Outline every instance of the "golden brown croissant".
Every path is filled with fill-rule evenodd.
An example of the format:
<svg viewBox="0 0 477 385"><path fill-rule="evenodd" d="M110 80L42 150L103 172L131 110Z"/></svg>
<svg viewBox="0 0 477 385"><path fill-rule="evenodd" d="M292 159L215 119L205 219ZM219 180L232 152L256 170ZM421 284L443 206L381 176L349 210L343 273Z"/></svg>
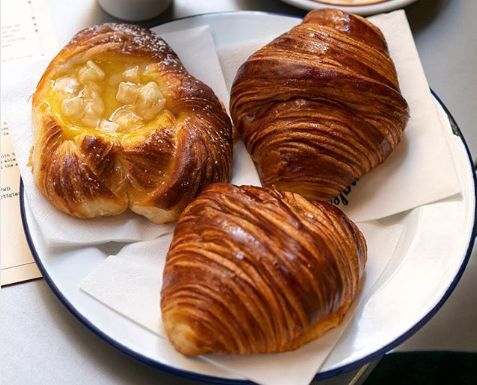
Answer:
<svg viewBox="0 0 477 385"><path fill-rule="evenodd" d="M82 218L119 214L128 208L158 223L175 220L182 209L209 183L228 181L231 173L232 145L231 124L223 106L210 88L187 73L177 56L165 42L149 30L127 24L105 24L83 30L53 59L38 85L33 98L33 113L35 141L31 159L35 181L38 187L53 205L67 214Z"/></svg>
<svg viewBox="0 0 477 385"><path fill-rule="evenodd" d="M243 137L248 150L257 166L262 183L266 186L274 186L279 190L297 192L311 199L327 200L338 195L353 182L385 160L399 142L408 119L408 105L401 95L394 65L388 54L386 42L379 29L363 18L335 9L322 9L310 12L302 23L276 39L255 53L240 67L232 87L230 106L233 121Z"/></svg>
<svg viewBox="0 0 477 385"><path fill-rule="evenodd" d="M340 323L356 294L366 261L366 243L360 231L338 208L323 202L310 202L298 194L250 186L239 187L228 184L214 184L206 188L184 211L179 219L165 265L161 298L162 319L166 333L177 350L187 356L215 352L241 354L279 352L294 349L314 339Z"/></svg>

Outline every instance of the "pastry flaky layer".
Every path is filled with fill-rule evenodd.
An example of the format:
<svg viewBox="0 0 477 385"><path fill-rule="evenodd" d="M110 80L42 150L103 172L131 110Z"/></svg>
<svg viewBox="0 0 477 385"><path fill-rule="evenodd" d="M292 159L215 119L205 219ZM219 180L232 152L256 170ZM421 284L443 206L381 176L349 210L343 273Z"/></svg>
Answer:
<svg viewBox="0 0 477 385"><path fill-rule="evenodd" d="M401 95L394 65L388 53L386 42L380 30L364 18L334 9L323 9L310 12L300 24L251 55L239 69L232 87L230 104L231 116L257 166L263 184L280 190L297 192L311 199L327 200L338 195L357 179L384 161L399 143L409 117L407 103Z"/></svg>
<svg viewBox="0 0 477 385"><path fill-rule="evenodd" d="M167 336L178 351L186 355L195 355L213 352L241 354L280 352L294 349L314 339L340 323L357 292L367 259L365 239L359 230L338 208L323 202L310 202L298 194L265 188L224 184L215 184L207 187L183 212L178 222L164 268L161 298L162 319Z"/></svg>
<svg viewBox="0 0 477 385"><path fill-rule="evenodd" d="M77 34L49 65L39 83L33 98L34 145L31 160L36 185L52 204L65 213L80 218L119 214L128 208L158 223L176 220L183 208L207 185L214 182L227 182L230 178L232 154L232 131L230 121L223 106L211 89L188 73L177 56L165 42L149 30L127 24L105 24L85 29Z"/></svg>

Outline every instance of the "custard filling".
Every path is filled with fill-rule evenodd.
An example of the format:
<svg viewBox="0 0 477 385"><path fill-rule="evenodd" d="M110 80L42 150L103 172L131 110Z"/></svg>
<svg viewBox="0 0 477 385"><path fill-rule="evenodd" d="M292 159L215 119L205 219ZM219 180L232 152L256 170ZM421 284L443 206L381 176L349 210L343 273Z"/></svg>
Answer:
<svg viewBox="0 0 477 385"><path fill-rule="evenodd" d="M133 132L160 118L165 109L166 100L157 81L157 76L154 76L157 68L156 64L147 64L143 63L131 65L121 63L103 62L88 60L87 62L72 68L68 73L53 80L50 95L55 110L64 121L77 128L89 130L94 129L110 134L124 134Z"/></svg>

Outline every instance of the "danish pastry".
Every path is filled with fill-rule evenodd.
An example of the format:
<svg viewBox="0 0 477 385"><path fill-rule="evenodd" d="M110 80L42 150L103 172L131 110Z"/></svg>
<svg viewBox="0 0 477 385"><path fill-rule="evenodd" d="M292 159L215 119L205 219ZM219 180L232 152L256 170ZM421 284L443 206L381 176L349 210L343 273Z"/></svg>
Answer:
<svg viewBox="0 0 477 385"><path fill-rule="evenodd" d="M251 55L238 71L231 90L230 110L234 124L244 138L244 142L256 165L263 185L285 191L297 192L310 199L327 200L337 196L353 182L383 162L399 143L408 120L408 106L400 91L394 64L388 53L386 42L380 30L364 18L335 9L326 8L310 12L300 24Z"/></svg>
<svg viewBox="0 0 477 385"><path fill-rule="evenodd" d="M167 336L178 351L186 355L195 355L215 352L238 354L281 352L294 349L318 337L341 322L357 292L367 259L365 239L357 227L337 208L325 202L310 202L298 194L250 186L239 187L228 184L214 184L207 187L183 212L179 219L165 264L161 297L162 320Z"/></svg>
<svg viewBox="0 0 477 385"><path fill-rule="evenodd" d="M39 189L53 205L67 214L81 218L116 215L128 208L158 224L175 220L180 212L208 183L227 182L230 178L232 154L232 131L230 121L223 106L211 89L188 73L177 56L165 42L149 30L127 24L105 24L85 29L78 33L52 61L40 81L32 98L34 133L34 144L31 161L35 182Z"/></svg>

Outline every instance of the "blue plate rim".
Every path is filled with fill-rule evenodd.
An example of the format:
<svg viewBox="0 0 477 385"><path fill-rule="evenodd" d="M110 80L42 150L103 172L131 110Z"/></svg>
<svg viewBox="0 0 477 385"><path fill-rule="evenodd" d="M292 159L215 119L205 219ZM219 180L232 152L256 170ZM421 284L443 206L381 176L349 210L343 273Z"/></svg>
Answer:
<svg viewBox="0 0 477 385"><path fill-rule="evenodd" d="M252 381L244 380L226 379L197 373L173 367L156 361L136 352L105 334L78 311L61 292L49 275L39 256L32 239L25 211L25 198L23 182L20 178L20 208L22 223L28 245L35 261L45 280L53 292L64 306L84 325L97 336L128 356L132 357L143 363L181 377L212 384L235 385L254 385ZM477 233L477 203L474 209L474 219L473 228L468 247L462 265L440 301L425 316L406 332L377 351L344 366L326 371L317 373L314 380L322 380L349 372L383 356L387 352L403 342L414 334L432 318L448 299L461 278L470 258ZM431 88L431 92L447 114L453 131L460 139L465 147L473 176L474 188L474 194L477 202L477 178L469 148L459 127L449 110L435 92ZM232 11L228 12L220 12L208 13L180 18L159 25L167 24L176 21L208 15L214 15L238 13L254 13L292 17L297 16L269 12L251 11L239 12Z"/></svg>

